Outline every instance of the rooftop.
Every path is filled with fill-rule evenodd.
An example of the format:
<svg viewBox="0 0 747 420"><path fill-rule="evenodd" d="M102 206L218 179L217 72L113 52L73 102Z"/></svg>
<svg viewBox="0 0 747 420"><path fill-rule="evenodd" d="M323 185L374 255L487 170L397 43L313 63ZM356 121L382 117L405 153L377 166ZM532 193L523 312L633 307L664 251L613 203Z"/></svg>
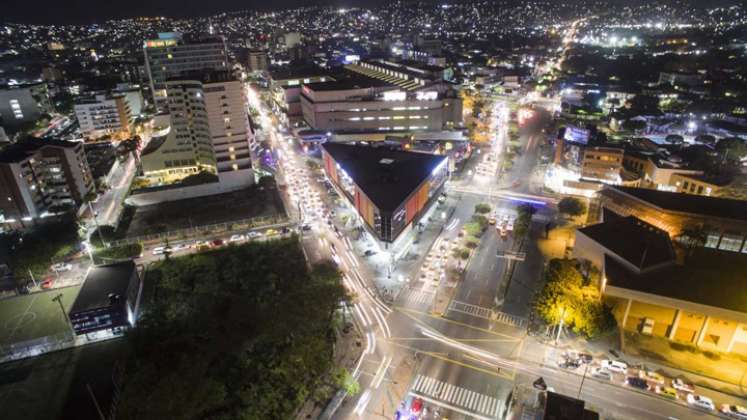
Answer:
<svg viewBox="0 0 747 420"><path fill-rule="evenodd" d="M598 193L601 194L613 194L617 192L646 203L661 210L711 217L747 221L747 201L720 198L640 188L617 186L609 186Z"/></svg>
<svg viewBox="0 0 747 420"><path fill-rule="evenodd" d="M747 254L717 250L708 248L699 248L682 264L678 264L641 274L634 273L612 258L605 256L605 275L607 279L607 285L641 292L740 312L747 313L747 292L744 286L747 275Z"/></svg>
<svg viewBox="0 0 747 420"><path fill-rule="evenodd" d="M334 76L335 80L323 82L310 83L305 85L305 86L314 91L324 91L345 90L362 89L380 87L394 86L391 83L349 71L346 71Z"/></svg>
<svg viewBox="0 0 747 420"><path fill-rule="evenodd" d="M0 163L16 163L24 160L35 153L40 149L44 147L54 147L73 148L82 143L54 139L44 140L29 137L9 145L0 151Z"/></svg>
<svg viewBox="0 0 747 420"><path fill-rule="evenodd" d="M446 161L447 157L415 152L408 152L379 147L353 145L327 142L322 146L376 206L383 211L394 211L425 181L429 178L437 167Z"/></svg>
<svg viewBox="0 0 747 420"><path fill-rule="evenodd" d="M650 268L674 261L675 255L668 233L649 224L633 216L616 218L582 228L577 230L595 241L616 255L643 271Z"/></svg>
<svg viewBox="0 0 747 420"><path fill-rule="evenodd" d="M136 269L134 262L132 260L93 267L88 274L80 291L69 313L75 313L97 308L109 307L111 305L110 300L110 295L114 295L119 296L122 302L127 298L127 292L130 285L131 278Z"/></svg>

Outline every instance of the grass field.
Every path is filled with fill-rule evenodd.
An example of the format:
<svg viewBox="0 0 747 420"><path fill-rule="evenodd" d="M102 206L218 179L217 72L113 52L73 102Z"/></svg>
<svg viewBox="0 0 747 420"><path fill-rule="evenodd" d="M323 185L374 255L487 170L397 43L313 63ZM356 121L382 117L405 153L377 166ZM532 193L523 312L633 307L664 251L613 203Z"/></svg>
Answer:
<svg viewBox="0 0 747 420"><path fill-rule="evenodd" d="M67 313L78 294L81 286L73 286L11 298L0 301L0 352L11 345L28 341L63 332L69 331L58 302L51 300L56 296L62 293L62 302Z"/></svg>

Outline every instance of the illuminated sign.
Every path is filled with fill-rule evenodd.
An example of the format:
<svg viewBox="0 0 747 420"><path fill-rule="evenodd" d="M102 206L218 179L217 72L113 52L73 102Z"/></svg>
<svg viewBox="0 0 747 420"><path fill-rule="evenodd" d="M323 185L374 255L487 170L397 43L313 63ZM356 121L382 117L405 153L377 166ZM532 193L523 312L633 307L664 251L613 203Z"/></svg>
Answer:
<svg viewBox="0 0 747 420"><path fill-rule="evenodd" d="M160 39L158 40L148 40L144 43L146 48L159 48L177 45L177 40L168 39L164 40Z"/></svg>
<svg viewBox="0 0 747 420"><path fill-rule="evenodd" d="M402 101L406 99L406 92L398 91L390 91L388 92L384 92L383 95L383 100L386 101Z"/></svg>
<svg viewBox="0 0 747 420"><path fill-rule="evenodd" d="M346 55L343 60L344 64L347 64L356 63L360 61L360 56L358 55Z"/></svg>
<svg viewBox="0 0 747 420"><path fill-rule="evenodd" d="M417 100L436 100L438 97L438 92L434 91L430 91L426 92L417 92L416 95Z"/></svg>
<svg viewBox="0 0 747 420"><path fill-rule="evenodd" d="M586 145L588 142L590 135L589 129L588 130L573 126L567 126L563 135L563 140L574 143Z"/></svg>

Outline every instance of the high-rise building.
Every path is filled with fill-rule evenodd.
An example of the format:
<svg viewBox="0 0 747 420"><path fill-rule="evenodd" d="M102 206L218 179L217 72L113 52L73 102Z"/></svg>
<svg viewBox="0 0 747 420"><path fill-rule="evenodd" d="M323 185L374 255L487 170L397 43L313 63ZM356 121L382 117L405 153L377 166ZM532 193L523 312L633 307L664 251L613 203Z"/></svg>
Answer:
<svg viewBox="0 0 747 420"><path fill-rule="evenodd" d="M148 76L151 90L156 107L160 110L165 110L166 92L164 83L169 79L176 77L185 72L208 70L224 70L229 68L225 42L222 38L215 37L186 42L180 33L158 33L158 39L146 40L144 44L145 70Z"/></svg>
<svg viewBox="0 0 747 420"><path fill-rule="evenodd" d="M172 80L165 83L168 98L167 109L170 115L169 128L153 139L143 151L141 158L145 175L160 183L170 183L199 172L215 173L225 189L239 188L253 183L249 143L253 135L249 125L245 94L242 83L236 79L227 70L185 75L183 80Z"/></svg>
<svg viewBox="0 0 747 420"><path fill-rule="evenodd" d="M131 108L126 96L123 94L99 94L92 96L80 99L75 103L74 107L75 113L79 123L81 132L85 137L92 138L98 138L107 135L117 138L125 138L130 135L133 116Z"/></svg>
<svg viewBox="0 0 747 420"><path fill-rule="evenodd" d="M0 152L0 222L14 224L40 217L67 206L81 205L86 194L93 189L94 184L84 151L83 142L71 142L59 140L39 140L30 138L8 146Z"/></svg>
<svg viewBox="0 0 747 420"><path fill-rule="evenodd" d="M32 84L0 87L0 120L4 126L9 127L20 125L38 120L42 114L51 112L53 108L49 96L46 83L36 83Z"/></svg>
<svg viewBox="0 0 747 420"><path fill-rule="evenodd" d="M250 50L248 58L248 66L250 71L267 71L269 66L268 61L268 55L266 51L262 50Z"/></svg>

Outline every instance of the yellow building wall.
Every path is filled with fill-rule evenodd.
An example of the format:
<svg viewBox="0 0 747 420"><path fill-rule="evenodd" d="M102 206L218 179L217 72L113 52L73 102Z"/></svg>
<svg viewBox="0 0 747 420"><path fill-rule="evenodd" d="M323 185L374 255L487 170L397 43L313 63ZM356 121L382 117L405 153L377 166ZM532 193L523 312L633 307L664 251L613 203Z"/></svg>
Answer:
<svg viewBox="0 0 747 420"><path fill-rule="evenodd" d="M728 351L728 346L736 330L737 326L736 322L720 320L711 318L705 332L703 340L700 347L713 349L724 352Z"/></svg>
<svg viewBox="0 0 747 420"><path fill-rule="evenodd" d="M630 310L626 324L626 330L633 330L640 331L644 318L650 318L654 320L654 326L652 335L660 337L666 337L673 322L675 314L675 310L670 308L639 302L633 301Z"/></svg>

